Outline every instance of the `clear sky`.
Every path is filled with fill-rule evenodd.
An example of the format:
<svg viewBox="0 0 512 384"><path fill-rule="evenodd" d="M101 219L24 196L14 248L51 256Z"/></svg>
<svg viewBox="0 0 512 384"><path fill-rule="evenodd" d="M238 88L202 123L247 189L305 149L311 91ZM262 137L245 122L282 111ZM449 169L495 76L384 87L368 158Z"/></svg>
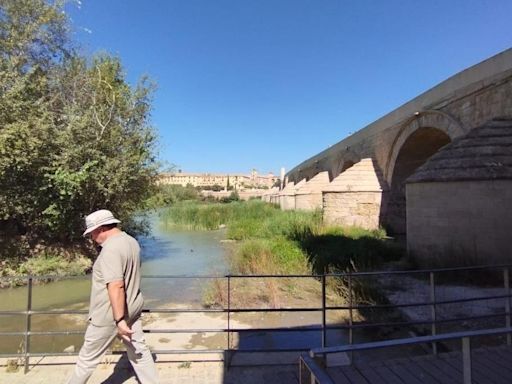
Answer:
<svg viewBox="0 0 512 384"><path fill-rule="evenodd" d="M105 50L122 58L129 81L134 83L141 75L148 74L158 83L151 120L160 135L160 159L186 172L247 173L254 167L261 173L279 173L280 167L290 169L458 72L512 46L512 0L178 0L81 0L81 6L67 6L75 29L74 37L89 53Z"/></svg>

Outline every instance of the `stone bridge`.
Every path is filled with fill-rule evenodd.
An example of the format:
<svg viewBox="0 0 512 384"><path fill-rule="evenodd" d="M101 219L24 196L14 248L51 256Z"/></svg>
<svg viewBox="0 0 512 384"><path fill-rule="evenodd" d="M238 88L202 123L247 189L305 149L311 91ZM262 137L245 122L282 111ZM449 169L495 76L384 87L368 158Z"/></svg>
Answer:
<svg viewBox="0 0 512 384"><path fill-rule="evenodd" d="M508 248L512 215L512 66L512 48L455 75L331 147L296 166L285 176L285 188L265 198L270 201L278 202L283 209L323 209L326 222L370 228L384 227L391 235L406 235L409 251L423 257L433 258L456 254L462 258L482 258L496 260L510 259Z"/></svg>

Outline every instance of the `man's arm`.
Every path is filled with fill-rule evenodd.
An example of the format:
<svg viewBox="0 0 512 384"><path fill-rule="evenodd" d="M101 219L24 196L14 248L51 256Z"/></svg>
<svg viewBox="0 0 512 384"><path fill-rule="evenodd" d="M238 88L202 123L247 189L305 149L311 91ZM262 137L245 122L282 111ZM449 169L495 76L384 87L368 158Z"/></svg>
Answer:
<svg viewBox="0 0 512 384"><path fill-rule="evenodd" d="M125 307L125 297L124 280L116 280L107 284L107 288L110 301L112 308L114 319L116 322L119 336L120 336L127 341L131 341L131 335L133 332L128 325L125 319L122 319L126 314ZM123 320L119 321L121 319Z"/></svg>

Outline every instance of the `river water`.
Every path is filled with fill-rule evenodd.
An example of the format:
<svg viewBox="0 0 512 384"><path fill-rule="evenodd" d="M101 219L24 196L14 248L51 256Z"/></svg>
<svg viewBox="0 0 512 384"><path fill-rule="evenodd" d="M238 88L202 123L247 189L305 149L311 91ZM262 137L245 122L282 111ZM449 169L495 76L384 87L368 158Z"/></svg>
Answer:
<svg viewBox="0 0 512 384"><path fill-rule="evenodd" d="M138 238L141 245L142 272L143 276L167 275L210 275L221 276L227 273L226 249L220 241L224 238L224 231L182 231L166 228L160 224L156 215L151 218L151 235ZM90 275L78 278L69 279L33 286L32 310L69 309L87 310L90 290ZM163 306L168 303L183 303L200 305L204 287L204 280L178 278L166 279L143 277L141 290L145 296L145 307L154 307ZM83 331L86 326L86 315L32 315L32 331ZM73 335L69 336L31 336L31 352L53 351L58 352L71 345L78 347L82 342L83 335ZM27 286L0 290L0 310L7 311L25 310L27 305ZM0 330L6 332L17 332L25 330L26 322L24 314L11 316L0 316ZM10 353L22 350L23 338L19 336L0 336L0 353Z"/></svg>

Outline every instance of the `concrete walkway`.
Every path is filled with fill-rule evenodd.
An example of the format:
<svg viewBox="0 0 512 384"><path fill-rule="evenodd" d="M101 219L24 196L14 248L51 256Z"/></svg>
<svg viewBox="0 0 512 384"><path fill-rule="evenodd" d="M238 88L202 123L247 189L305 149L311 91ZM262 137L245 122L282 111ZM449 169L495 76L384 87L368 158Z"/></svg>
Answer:
<svg viewBox="0 0 512 384"><path fill-rule="evenodd" d="M223 362L210 361L184 362L170 361L168 356L157 356L157 366L161 384L187 383L210 384L233 384L237 383L250 384L275 383L286 384L298 384L298 364L290 362L286 364L272 365L239 365L233 360L233 366L226 370ZM76 357L45 357L45 358L32 358L30 370L27 374L23 374L23 366L15 373L6 371L6 359L0 360L0 384L56 384L65 383L67 378L73 370ZM88 384L108 383L113 384L123 383L130 384L138 383L125 355L107 356L104 361L95 371Z"/></svg>

